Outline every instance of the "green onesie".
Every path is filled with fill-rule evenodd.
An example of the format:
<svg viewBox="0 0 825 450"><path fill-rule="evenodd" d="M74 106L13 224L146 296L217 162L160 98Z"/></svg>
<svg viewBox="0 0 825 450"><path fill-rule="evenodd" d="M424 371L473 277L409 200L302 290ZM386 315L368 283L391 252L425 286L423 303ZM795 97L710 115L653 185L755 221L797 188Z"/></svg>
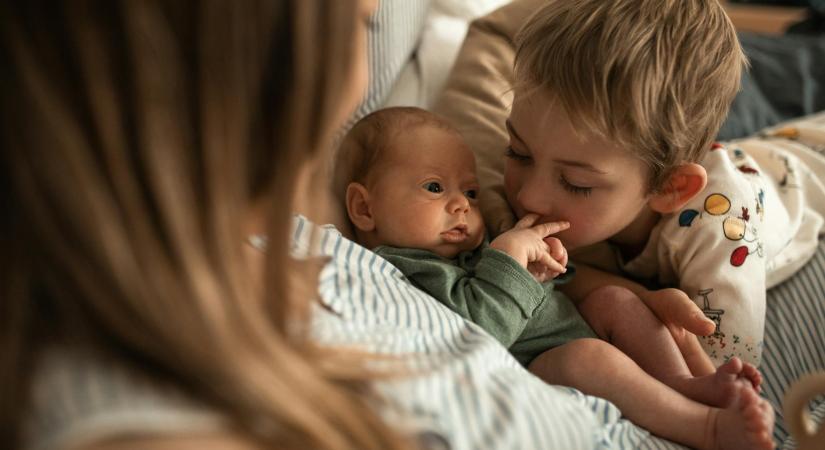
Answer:
<svg viewBox="0 0 825 450"><path fill-rule="evenodd" d="M509 255L491 248L485 244L474 251L459 254L456 259L449 260L425 250L381 246L373 250L398 268L417 287L427 292L459 315L479 325L504 345L522 365L527 366L536 356L549 349L579 338L598 338L570 301L563 293L553 291L553 282L539 283Z"/></svg>

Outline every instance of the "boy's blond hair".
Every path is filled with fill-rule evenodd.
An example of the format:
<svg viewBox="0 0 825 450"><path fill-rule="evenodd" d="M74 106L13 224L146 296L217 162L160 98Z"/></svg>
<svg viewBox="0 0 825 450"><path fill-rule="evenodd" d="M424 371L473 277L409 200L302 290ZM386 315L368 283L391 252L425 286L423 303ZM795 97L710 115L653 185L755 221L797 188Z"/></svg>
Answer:
<svg viewBox="0 0 825 450"><path fill-rule="evenodd" d="M392 148L394 141L400 133L412 130L419 126L434 126L450 132L459 133L446 119L418 107L390 107L373 112L358 121L342 140L334 165L333 190L342 205L345 201L346 190L349 183L356 182L367 185L374 170Z"/></svg>
<svg viewBox="0 0 825 450"><path fill-rule="evenodd" d="M710 147L739 88L742 69L747 64L733 26L719 2L714 0L555 0L538 10L524 26L517 37L516 69L516 89L538 89L548 92L565 109L577 131L613 140L641 158L650 166L649 191L660 190L670 174L670 170L682 162L698 162Z"/></svg>

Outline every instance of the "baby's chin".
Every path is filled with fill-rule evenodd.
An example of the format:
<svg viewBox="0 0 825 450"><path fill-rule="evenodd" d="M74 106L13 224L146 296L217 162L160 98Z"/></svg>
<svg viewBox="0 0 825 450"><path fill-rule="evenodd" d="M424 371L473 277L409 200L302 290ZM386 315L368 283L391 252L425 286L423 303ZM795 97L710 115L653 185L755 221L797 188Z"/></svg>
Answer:
<svg viewBox="0 0 825 450"><path fill-rule="evenodd" d="M483 239L483 235L478 237L470 237L465 242L457 243L442 243L428 250L440 256L448 259L452 259L456 257L462 252L473 251L481 245Z"/></svg>
<svg viewBox="0 0 825 450"><path fill-rule="evenodd" d="M440 256L447 259L454 259L457 255L466 250L466 249L461 248L456 244L442 244L426 250L428 250Z"/></svg>

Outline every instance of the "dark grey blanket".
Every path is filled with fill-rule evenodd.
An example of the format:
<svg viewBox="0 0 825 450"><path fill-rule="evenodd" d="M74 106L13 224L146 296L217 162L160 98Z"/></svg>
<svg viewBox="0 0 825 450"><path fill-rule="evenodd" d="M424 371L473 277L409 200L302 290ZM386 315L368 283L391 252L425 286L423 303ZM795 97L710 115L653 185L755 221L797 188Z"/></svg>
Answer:
<svg viewBox="0 0 825 450"><path fill-rule="evenodd" d="M719 133L719 140L727 140L753 134L761 129L789 119L825 110L825 35L802 35L766 36L740 32L739 37L744 50L750 61L751 68L743 77L742 90L735 99L728 117Z"/></svg>

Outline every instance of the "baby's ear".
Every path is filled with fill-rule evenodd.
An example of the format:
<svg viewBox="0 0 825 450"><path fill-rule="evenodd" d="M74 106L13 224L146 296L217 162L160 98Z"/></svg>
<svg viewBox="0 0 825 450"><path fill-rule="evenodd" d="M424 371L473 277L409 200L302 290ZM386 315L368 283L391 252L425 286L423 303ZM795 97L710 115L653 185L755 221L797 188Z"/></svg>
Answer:
<svg viewBox="0 0 825 450"><path fill-rule="evenodd" d="M369 193L365 186L360 183L353 182L348 185L346 193L346 207L349 218L357 230L366 232L371 231L375 228L375 223L370 210L369 199Z"/></svg>
<svg viewBox="0 0 825 450"><path fill-rule="evenodd" d="M676 168L666 182L662 190L652 195L648 202L650 207L655 211L662 214L672 213L680 209L695 196L705 188L707 181L707 174L705 170L701 165L694 163L688 163L679 166Z"/></svg>

